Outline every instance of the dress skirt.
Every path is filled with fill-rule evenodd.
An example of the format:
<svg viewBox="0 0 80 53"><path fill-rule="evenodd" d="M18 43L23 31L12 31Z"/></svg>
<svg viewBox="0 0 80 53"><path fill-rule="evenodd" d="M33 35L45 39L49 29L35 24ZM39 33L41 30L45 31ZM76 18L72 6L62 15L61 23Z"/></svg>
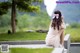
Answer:
<svg viewBox="0 0 80 53"><path fill-rule="evenodd" d="M55 47L59 47L60 45L60 33L59 35L58 30L54 30L54 29L50 27L47 35L45 40L46 44L46 45Z"/></svg>

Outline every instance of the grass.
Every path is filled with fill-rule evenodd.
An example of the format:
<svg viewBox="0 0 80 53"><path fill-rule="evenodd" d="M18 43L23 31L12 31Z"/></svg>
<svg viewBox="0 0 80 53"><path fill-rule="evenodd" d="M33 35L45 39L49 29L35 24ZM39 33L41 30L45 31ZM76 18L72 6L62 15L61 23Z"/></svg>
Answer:
<svg viewBox="0 0 80 53"><path fill-rule="evenodd" d="M66 28L66 33L69 33L71 38L71 42L80 42L80 28L68 28L67 30Z"/></svg>
<svg viewBox="0 0 80 53"><path fill-rule="evenodd" d="M41 33L33 32L29 33L31 32L27 33L29 32L18 32L14 34L10 34L4 33L0 34L0 41L13 41L22 40L20 41L25 40L45 40L45 38L47 34L45 33ZM80 42L80 31L79 33L80 29L80 28L67 28L65 31L66 34L70 34L71 40L71 42Z"/></svg>
<svg viewBox="0 0 80 53"><path fill-rule="evenodd" d="M10 27L0 27L0 33L4 33L7 32Z"/></svg>
<svg viewBox="0 0 80 53"><path fill-rule="evenodd" d="M10 53L51 53L53 49L54 48L39 48L35 49L27 48L10 48Z"/></svg>
<svg viewBox="0 0 80 53"><path fill-rule="evenodd" d="M8 34L4 33L0 34L0 41L12 41L15 40L13 41L20 40L44 40L46 36L46 33L42 33L32 32L18 32L14 34Z"/></svg>

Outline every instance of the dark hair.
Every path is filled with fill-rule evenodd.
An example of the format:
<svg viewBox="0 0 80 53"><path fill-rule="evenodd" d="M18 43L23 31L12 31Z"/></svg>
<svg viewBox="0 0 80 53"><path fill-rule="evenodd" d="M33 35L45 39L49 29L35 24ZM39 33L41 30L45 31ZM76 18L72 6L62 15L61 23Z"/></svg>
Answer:
<svg viewBox="0 0 80 53"><path fill-rule="evenodd" d="M58 31L60 29L59 26L61 25L62 21L62 15L60 11L58 10L53 12L55 13L53 14L59 14L59 18L57 19L55 16L53 20L52 18L52 22L51 27L54 27L54 30L57 26Z"/></svg>

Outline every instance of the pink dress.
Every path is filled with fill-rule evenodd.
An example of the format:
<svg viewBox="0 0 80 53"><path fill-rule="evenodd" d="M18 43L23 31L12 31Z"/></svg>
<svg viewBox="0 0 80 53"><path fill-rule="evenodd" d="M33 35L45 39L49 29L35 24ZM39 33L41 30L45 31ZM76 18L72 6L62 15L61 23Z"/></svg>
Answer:
<svg viewBox="0 0 80 53"><path fill-rule="evenodd" d="M46 45L50 45L54 47L60 47L60 35L62 34L58 33L61 31L57 30L57 27L54 31L54 28L50 26L49 29L49 30L47 34L46 39L45 38ZM64 22L61 26L61 28L65 28Z"/></svg>

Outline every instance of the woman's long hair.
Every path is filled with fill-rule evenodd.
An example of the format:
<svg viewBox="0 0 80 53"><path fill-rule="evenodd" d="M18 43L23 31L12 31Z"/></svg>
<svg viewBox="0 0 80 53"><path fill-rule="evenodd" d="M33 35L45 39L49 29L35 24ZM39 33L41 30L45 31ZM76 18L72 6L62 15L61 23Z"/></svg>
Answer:
<svg viewBox="0 0 80 53"><path fill-rule="evenodd" d="M57 26L58 31L60 29L59 26L61 26L62 20L62 15L60 11L58 10L53 13L55 14L59 14L59 18L57 19L55 16L53 20L52 18L52 22L51 27L53 27L55 30Z"/></svg>

